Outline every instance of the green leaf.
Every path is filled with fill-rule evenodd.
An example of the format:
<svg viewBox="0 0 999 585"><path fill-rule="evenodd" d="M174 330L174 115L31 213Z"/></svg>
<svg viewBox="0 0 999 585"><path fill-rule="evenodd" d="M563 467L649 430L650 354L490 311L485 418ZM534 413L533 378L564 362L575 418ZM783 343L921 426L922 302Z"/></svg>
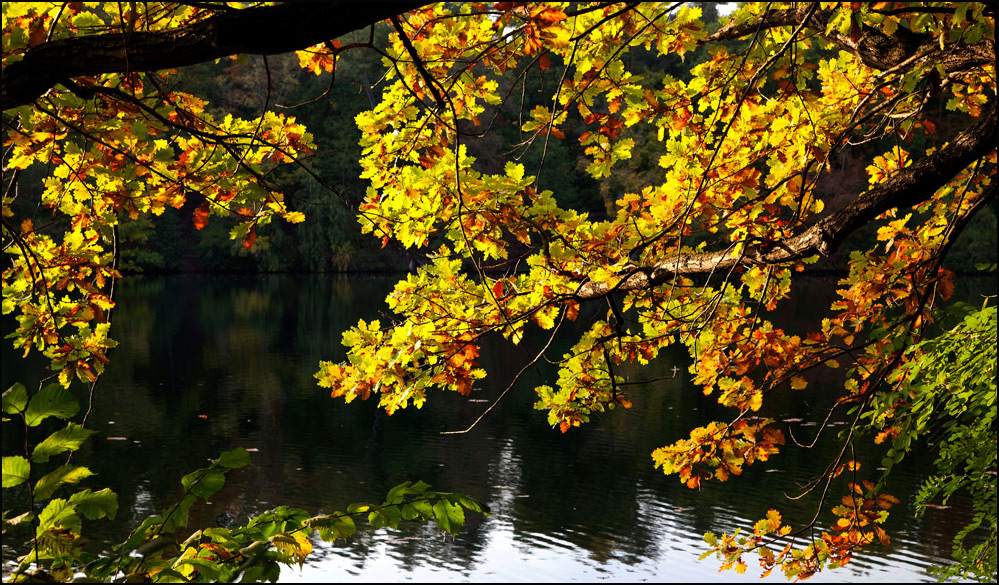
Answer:
<svg viewBox="0 0 999 585"><path fill-rule="evenodd" d="M221 573L219 565L209 560L195 557L188 557L180 560L173 568L177 568L181 565L189 565L195 568L198 572L199 581L208 582L212 582L217 581Z"/></svg>
<svg viewBox="0 0 999 585"><path fill-rule="evenodd" d="M209 468L198 470L187 475L181 481L183 488L202 498L207 499L219 491L225 485L225 477L222 471Z"/></svg>
<svg viewBox="0 0 999 585"><path fill-rule="evenodd" d="M2 394L2 409L5 414L17 414L23 412L28 402L27 393L26 388L20 383L15 383L6 391Z"/></svg>
<svg viewBox="0 0 999 585"><path fill-rule="evenodd" d="M394 504L399 503L404 500L406 495L410 493L411 482L407 481L392 488L388 493L386 497L386 504Z"/></svg>
<svg viewBox="0 0 999 585"><path fill-rule="evenodd" d="M433 517L433 509L431 503L426 500L418 500L402 506L401 513L403 520L428 519Z"/></svg>
<svg viewBox="0 0 999 585"><path fill-rule="evenodd" d="M465 519L462 507L454 504L442 498L434 504L433 509L438 526L443 530L454 535L463 525Z"/></svg>
<svg viewBox="0 0 999 585"><path fill-rule="evenodd" d="M74 416L79 410L79 403L69 390L58 384L50 384L44 388L37 394L32 397L25 411L25 421L28 426L37 426L46 418L53 416L64 419Z"/></svg>
<svg viewBox="0 0 999 585"><path fill-rule="evenodd" d="M189 520L190 509L199 500L194 494L187 494L171 509L170 513L165 514L164 527L164 531L172 531L177 527L186 527Z"/></svg>
<svg viewBox="0 0 999 585"><path fill-rule="evenodd" d="M281 565L273 561L264 560L257 564L253 565L244 572L241 582L245 582L249 583L256 582L276 582L280 574Z"/></svg>
<svg viewBox="0 0 999 585"><path fill-rule="evenodd" d="M479 502L465 495L458 493L452 493L448 494L444 494L443 497L453 504L462 506L467 509L484 514L488 514L486 507Z"/></svg>
<svg viewBox="0 0 999 585"><path fill-rule="evenodd" d="M223 545L229 548L238 548L240 543L233 539L233 531L226 528L217 527L215 528L206 528L200 531L201 535L208 538L214 543Z"/></svg>
<svg viewBox="0 0 999 585"><path fill-rule="evenodd" d="M95 474L87 468L80 466L71 466L63 465L39 479L34 488L34 497L39 500L49 499L58 487L64 484L71 484L76 483Z"/></svg>
<svg viewBox="0 0 999 585"><path fill-rule="evenodd" d="M376 528L387 526L391 528L397 528L402 518L402 514L398 505L386 505L388 506L375 508L369 514L369 523Z"/></svg>
<svg viewBox="0 0 999 585"><path fill-rule="evenodd" d="M230 451L223 452L218 460L218 464L224 467L231 469L241 468L250 464L250 457L248 451L241 447L239 447Z"/></svg>
<svg viewBox="0 0 999 585"><path fill-rule="evenodd" d="M147 532L159 525L164 519L158 516L152 516L146 518L132 533L126 541L120 547L125 552L131 551L139 546L144 542Z"/></svg>
<svg viewBox="0 0 999 585"><path fill-rule="evenodd" d="M77 28L82 28L99 27L105 24L101 18L95 13L88 11L81 11L72 17L73 26Z"/></svg>
<svg viewBox="0 0 999 585"><path fill-rule="evenodd" d="M118 508L117 495L110 488L105 488L96 492L86 489L79 492L70 497L69 501L87 518L93 520L105 517L113 518L116 514Z"/></svg>
<svg viewBox="0 0 999 585"><path fill-rule="evenodd" d="M32 453L32 461L38 463L47 462L51 456L67 451L76 451L87 438L95 433L95 431L87 429L78 424L70 422L66 427L53 433L35 447Z"/></svg>
<svg viewBox="0 0 999 585"><path fill-rule="evenodd" d="M108 581L111 575L119 571L127 574L127 569L123 568L117 559L109 557L101 557L87 565L84 571L89 578L99 581L104 582Z"/></svg>
<svg viewBox="0 0 999 585"><path fill-rule="evenodd" d="M63 527L71 529L79 527L80 521L75 512L75 505L63 499L54 499L50 501L39 515L39 524L36 532L40 534L53 528Z"/></svg>
<svg viewBox="0 0 999 585"><path fill-rule="evenodd" d="M353 519L349 516L337 514L336 515L320 516L310 518L303 522L304 526L310 527L315 529L321 539L328 542L332 542L338 538L349 539L355 532L356 528Z"/></svg>
<svg viewBox="0 0 999 585"><path fill-rule="evenodd" d="M156 582L167 583L185 583L190 581L181 573L171 568L163 568L156 573Z"/></svg>
<svg viewBox="0 0 999 585"><path fill-rule="evenodd" d="M30 468L30 464L24 457L16 456L2 457L2 487L7 488L15 486L28 480Z"/></svg>

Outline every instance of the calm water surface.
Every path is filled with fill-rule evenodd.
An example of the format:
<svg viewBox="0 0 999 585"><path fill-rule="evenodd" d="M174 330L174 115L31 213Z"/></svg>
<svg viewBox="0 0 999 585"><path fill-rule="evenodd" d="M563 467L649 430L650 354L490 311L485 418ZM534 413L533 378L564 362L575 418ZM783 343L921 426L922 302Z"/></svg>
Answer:
<svg viewBox="0 0 999 585"><path fill-rule="evenodd" d="M240 446L251 450L253 466L230 474L226 488L194 515L192 526L237 520L283 503L318 513L340 509L354 501L380 501L389 488L403 481L423 479L439 490L463 492L489 505L492 516L470 518L459 536L445 538L426 525L374 531L362 526L350 544L321 545L303 569L282 569L282 581L597 581L757 581L758 572L718 574L716 560L699 561L705 532L747 531L770 507L780 508L786 521L799 525L812 516L816 498L788 501L783 495L800 493L795 481L819 473L837 445L821 438L813 450L791 450L731 481L694 492L654 468L649 453L723 413L689 383L682 355L663 355L649 370L632 372L634 379L663 378L633 390L634 408L601 415L589 424L563 435L547 425L544 412L533 410L533 386L554 381L554 368L541 365L468 434L443 435L439 432L466 428L495 399L532 349L501 342L485 344L480 362L490 374L469 400L436 392L424 407L387 416L372 403L332 400L312 378L321 359L342 360L341 332L360 318L378 318L394 280L368 277L284 276L248 277L185 276L126 279L121 286L113 336L121 342L99 387L89 426L99 431L78 458L101 471L93 486L111 486L119 495L118 533L89 531L101 538L122 540L127 530L179 498L179 478L225 450ZM932 581L925 568L948 558L951 538L968 518L963 503L914 518L913 494L932 463L917 453L890 488L902 500L889 519L892 546L873 547L845 568L816 576L813 581ZM830 401L819 383L811 393L796 394L774 405L785 418L802 419L784 428L804 443L815 435L814 413ZM835 279L814 279L803 284L796 304L781 306L781 325L794 327L815 319L816 307L827 307ZM31 384L39 376L7 346L3 350L3 388L18 380ZM561 357L571 339L550 353Z"/></svg>

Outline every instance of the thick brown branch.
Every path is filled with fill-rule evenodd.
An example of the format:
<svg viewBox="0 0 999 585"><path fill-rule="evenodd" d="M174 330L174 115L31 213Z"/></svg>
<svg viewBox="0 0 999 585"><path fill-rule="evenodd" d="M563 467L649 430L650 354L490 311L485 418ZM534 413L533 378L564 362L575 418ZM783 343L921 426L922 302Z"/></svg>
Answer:
<svg viewBox="0 0 999 585"><path fill-rule="evenodd" d="M872 27L864 28L863 35L856 40L835 30L826 33L828 21L832 14L832 10L821 10L809 11L810 4L803 4L796 8L766 11L757 21L739 23L733 22L723 27L705 39L704 43L741 38L755 33L761 28L768 28L799 25L804 21L807 27L821 35L842 49L857 55L866 66L881 70L890 69L918 54L928 57L932 55L933 63L942 65L947 72L961 71L995 62L995 50L993 41L984 40L974 45L952 44L940 49L939 40L899 27L891 37Z"/></svg>
<svg viewBox="0 0 999 585"><path fill-rule="evenodd" d="M632 267L621 274L624 278L613 288L604 283L584 282L576 292L576 298L600 298L613 290L624 291L642 290L669 281L677 274L703 274L744 266L777 264L792 262L818 254L827 255L836 249L851 233L891 208L910 208L929 199L963 169L996 148L997 136L997 122L996 105L993 101L975 125L961 133L947 146L907 167L891 178L859 196L847 206L818 221L814 225L797 235L765 247L754 245L739 253L728 251L682 254L651 266Z"/></svg>
<svg viewBox="0 0 999 585"><path fill-rule="evenodd" d="M305 48L370 25L428 3L418 0L383 2L292 3L230 11L212 16L201 22L163 31L135 31L127 35L117 33L61 39L41 44L27 52L22 60L6 66L2 74L2 110L31 103L63 79L127 71L151 71L186 66L236 54L277 54Z"/></svg>

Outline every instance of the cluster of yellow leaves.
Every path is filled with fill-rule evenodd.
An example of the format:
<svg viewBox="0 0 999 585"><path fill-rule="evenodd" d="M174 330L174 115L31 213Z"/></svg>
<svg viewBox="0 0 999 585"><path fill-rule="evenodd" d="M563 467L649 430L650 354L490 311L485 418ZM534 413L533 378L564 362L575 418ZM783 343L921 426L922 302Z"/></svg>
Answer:
<svg viewBox="0 0 999 585"><path fill-rule="evenodd" d="M316 45L307 49L296 51L296 55L299 59L299 63L301 67L313 73L317 76L327 72L331 73L335 72L337 55L338 51L341 47L341 42L333 40L327 44Z"/></svg>
<svg viewBox="0 0 999 585"><path fill-rule="evenodd" d="M357 397L366 399L373 393L379 394L380 404L390 414L411 403L420 408L426 400L426 390L431 387L446 388L466 396L471 392L474 381L486 375L477 365L479 334L487 328L485 324L470 325L470 320L483 308L468 304L464 311L443 317L435 314L435 308L443 304L454 303L458 297L467 299L478 297L482 304L488 304L481 289L459 272L460 263L442 258L399 283L389 299L390 308L424 317L399 326L382 329L378 321L364 322L344 333L343 342L348 348L348 364L340 365L324 362L316 376L321 386L330 388L334 397L342 396L349 401ZM434 291L437 282L443 282L446 293Z"/></svg>
<svg viewBox="0 0 999 585"><path fill-rule="evenodd" d="M833 513L839 517L835 525L815 539L809 539L804 547L796 547L792 526L784 524L780 512L770 509L766 516L755 524L752 536L740 537L737 529L733 535L724 534L720 537L708 532L704 538L711 549L701 555L702 559L713 554L722 562L719 570L735 569L740 574L746 572L747 564L743 558L745 554L755 553L763 570L762 577L767 577L777 567L790 579L801 580L807 579L824 568L833 568L847 564L857 548L876 542L887 545L890 539L882 526L891 507L900 501L892 495L876 493L874 483L865 481L860 485L849 483L849 494L842 497L840 505L833 508ZM854 471L861 466L858 462L850 461L840 466L837 475L846 469Z"/></svg>
<svg viewBox="0 0 999 585"><path fill-rule="evenodd" d="M619 405L629 408L631 404L623 391L617 385L623 381L622 377L614 374L613 367L628 362L651 359L658 350L658 345L635 338L621 337L621 343L605 343L614 331L606 321L596 321L565 356L559 371L558 390L545 386L536 387L535 391L538 397L535 409L548 411L548 423L564 432L588 421L591 414L614 408Z"/></svg>
<svg viewBox="0 0 999 585"><path fill-rule="evenodd" d="M11 109L4 138L5 174L42 166L49 168L40 200L45 209L68 226L62 235L40 235L28 221L7 251L12 262L3 269L4 314L19 312L15 347L42 350L67 386L74 375L92 382L103 369L106 351L115 344L107 336L107 313L113 306L108 283L119 276L114 263L116 225L144 214L161 215L167 207L179 209L192 196L201 201L192 219L199 230L212 214L239 220L229 235L251 249L257 237L257 229L276 216L295 224L304 220L304 213L287 209L281 194L270 189L265 176L271 169L313 152L312 136L294 118L268 111L257 120L241 120L229 115L218 121L206 110L206 101L182 92L157 89L171 86L170 71L152 73L112 74L83 78L53 89L34 104ZM26 3L4 8L4 64L16 60L42 39L121 30L123 17L125 25L155 31L195 20L211 13L188 5L132 4L126 10L106 12L80 4ZM12 190L3 197L3 217L14 217Z"/></svg>
<svg viewBox="0 0 999 585"><path fill-rule="evenodd" d="M691 431L689 439L680 440L673 444L656 450L652 455L656 467L662 467L665 474L676 474L689 488L698 488L702 482L713 477L723 482L733 475L741 475L744 465L767 460L779 451L779 446L785 443L783 433L771 425L771 419L753 421L741 420L731 424L713 422Z"/></svg>
<svg viewBox="0 0 999 585"><path fill-rule="evenodd" d="M680 254L720 245L737 258L751 245L764 250L796 231L825 209L815 192L814 173L832 168L827 154L839 148L866 106L916 109L920 97L900 92L852 53L829 51L807 35L796 38L794 50L785 51L790 29L774 29L739 56L717 47L686 82L665 76L659 88L629 73L621 56L637 45L683 55L705 37L696 8L649 4L618 12L609 6L570 12L560 5L501 3L494 5L433 6L409 15L403 26L430 78L416 65L397 34L392 39L390 81L375 109L359 116L364 175L372 184L360 214L361 226L386 241L392 237L408 247L426 247L441 234L449 242L442 256L494 260L526 255L530 272L456 286L452 278L423 279L406 289L414 302L401 302L398 291L389 299L401 322L383 330L386 338L416 329L426 345L447 331L462 330L474 337L496 329L517 343L531 320L545 330L554 326L560 307L569 318L579 311L572 294L581 283L614 288L627 279L634 263L649 266ZM548 411L549 423L563 431L587 421L593 413L625 401L614 367L632 361L646 362L671 343L681 342L690 348L695 383L743 416L762 409L765 392L781 386L799 390L808 385L799 371L823 363L835 368L866 326L885 322L885 314L933 287L946 298L950 279L947 272L924 270L957 208L944 202L927 225L911 232L903 223L887 223L878 234L893 253L856 260L842 297L820 330L805 336L787 334L764 317L791 294L792 266L751 267L720 287L699 287L680 277L666 287L622 295L622 305L643 328L638 336L621 330L617 314L593 324L561 362L557 388L539 386L537 408ZM526 141L577 140L590 160L587 171L598 180L610 176L615 165L631 156L635 126L652 126L659 141L661 180L616 199L617 214L602 222L560 207L521 165L507 162L502 173L491 174L467 152L457 129L462 120L480 126L482 116L495 111L502 74L523 67L552 68L560 59L564 70L550 100L526 110L520 129ZM657 451L657 463L695 485L709 477L725 478L755 460L768 457L783 440L778 431L751 450L744 434L757 428L713 423L688 441ZM909 164L909 153L897 147L871 164L871 182L879 184ZM888 339L864 346L858 363L870 367L891 360ZM360 367L374 381L381 371L358 356L364 344L356 342L344 373ZM319 375L347 395L359 375ZM834 6L831 31L850 24L849 10ZM732 18L751 22L764 8L749 4ZM573 116L584 128L575 138L564 131ZM863 392L863 380L847 382L848 395ZM691 234L710 234L716 239L696 244ZM379 339L371 348L372 356L386 343ZM809 51L823 51L820 59L806 57ZM761 77L777 89L762 90ZM911 123L898 136L912 137ZM427 84L447 103L439 104Z"/></svg>

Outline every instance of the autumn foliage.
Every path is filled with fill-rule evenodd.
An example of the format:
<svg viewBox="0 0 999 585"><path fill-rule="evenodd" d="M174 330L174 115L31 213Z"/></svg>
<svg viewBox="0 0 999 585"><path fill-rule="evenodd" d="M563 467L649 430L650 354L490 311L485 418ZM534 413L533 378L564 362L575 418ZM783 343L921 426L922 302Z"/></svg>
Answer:
<svg viewBox="0 0 999 585"><path fill-rule="evenodd" d="M343 334L348 361L322 364L316 378L334 397L375 399L389 412L423 404L435 390L467 393L486 376L477 361L483 339L501 336L516 345L528 334L551 338L573 322L575 341L565 356L546 355L547 344L529 360L558 359L558 379L533 390L551 425L564 433L612 407L630 407L622 371L645 366L668 348L684 348L693 385L731 410L729 420L710 423L652 454L654 464L695 490L705 481L725 481L789 448L781 413L770 406L775 395L800 392L830 367L845 374L834 414L849 422L843 449L816 485L825 493L844 469L855 475L862 466L848 457L851 442L897 438L891 419L905 418L907 400L883 403L928 351L920 343L937 335L956 277L943 260L972 217L995 202L996 145L994 8L985 3L746 3L719 27L708 28L696 6L677 3L585 4L500 2L427 5L394 14L378 104L357 118L367 192L356 213L363 232L426 256L427 263L400 281L387 300L390 317L360 324ZM4 314L17 314L16 347L45 354L62 384L96 381L115 342L109 336L118 224L195 201L194 226L229 217L232 238L252 249L259 228L276 218L297 224L306 217L289 209L272 173L284 165L301 165L320 146L292 115L267 111L252 120L217 113L200 98L171 88L173 66L56 76L16 65L88 35L154 35L228 17L222 8L146 3L96 10L72 4L14 4L4 8ZM725 567L746 568L741 554L755 550L766 572L778 567L795 579L847 562L855 548L890 538L881 526L894 500L874 471L822 501L839 520L822 533L804 518L793 532L775 510L757 524L753 537L709 537ZM519 148L545 152L556 142L574 143L586 156L580 171L603 183L642 149L658 164L639 188L613 194L612 209L603 217L562 205L542 163L475 160L475 149L511 103L519 104ZM876 244L854 254L820 325L807 333L790 333L773 323L798 276L862 228L874 230ZM15 217L12 206L22 171L47 169L39 202L55 219L46 229ZM821 194L839 158L847 152L866 157L868 184L835 205ZM330 76L356 47L320 37L294 48L303 69ZM630 58L689 59L700 54L683 76L640 77L629 69ZM539 96L522 97L527 76L548 74ZM994 425L990 469L995 490Z"/></svg>

